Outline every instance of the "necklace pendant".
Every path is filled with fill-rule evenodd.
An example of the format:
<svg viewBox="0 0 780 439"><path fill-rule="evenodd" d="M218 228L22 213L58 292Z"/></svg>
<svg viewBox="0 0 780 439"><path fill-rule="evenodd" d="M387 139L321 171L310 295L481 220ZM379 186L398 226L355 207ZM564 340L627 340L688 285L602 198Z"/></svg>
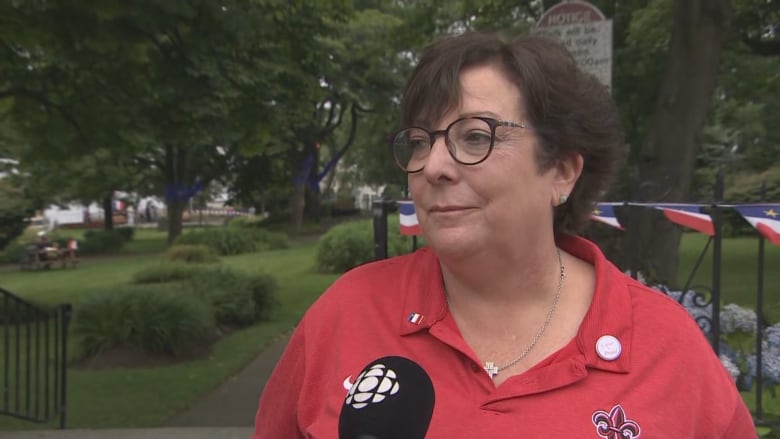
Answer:
<svg viewBox="0 0 780 439"><path fill-rule="evenodd" d="M483 369L484 369L491 378L495 377L499 372L499 370L497 366L495 366L493 362L485 362Z"/></svg>

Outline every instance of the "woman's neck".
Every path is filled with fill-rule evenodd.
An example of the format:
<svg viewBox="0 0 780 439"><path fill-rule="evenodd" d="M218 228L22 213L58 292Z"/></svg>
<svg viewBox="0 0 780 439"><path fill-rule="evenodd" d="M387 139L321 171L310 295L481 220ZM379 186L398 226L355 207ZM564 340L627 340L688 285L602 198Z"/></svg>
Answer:
<svg viewBox="0 0 780 439"><path fill-rule="evenodd" d="M440 255L440 260L444 285L449 301L462 300L474 303L492 304L499 307L511 304L531 303L540 300L544 301L553 296L559 279L560 265L559 253L554 241L550 239L545 242L537 242L514 246L496 247L484 252L473 252L465 256L461 255L457 256Z"/></svg>

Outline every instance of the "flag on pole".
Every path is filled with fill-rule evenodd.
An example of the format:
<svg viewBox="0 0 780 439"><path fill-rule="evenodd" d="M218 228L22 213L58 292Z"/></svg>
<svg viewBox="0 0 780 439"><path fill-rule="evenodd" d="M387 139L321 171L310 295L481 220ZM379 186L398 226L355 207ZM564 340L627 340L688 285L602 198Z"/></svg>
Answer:
<svg viewBox="0 0 780 439"><path fill-rule="evenodd" d="M690 204L650 204L649 207L653 207L662 210L667 219L672 222L698 231L709 236L714 236L714 226L711 217L707 214L700 213L700 205Z"/></svg>
<svg viewBox="0 0 780 439"><path fill-rule="evenodd" d="M415 210L415 207L412 201L407 200L405 201L398 201L400 220L400 231L402 235L420 235L422 232L418 222Z"/></svg>
<svg viewBox="0 0 780 439"><path fill-rule="evenodd" d="M616 217L614 210L614 203L597 203L596 207L591 214L591 219L603 223L620 230L624 230L624 227L621 225Z"/></svg>
<svg viewBox="0 0 780 439"><path fill-rule="evenodd" d="M776 245L780 245L780 204L766 204L762 205L753 205L733 206L737 211L772 244Z"/></svg>

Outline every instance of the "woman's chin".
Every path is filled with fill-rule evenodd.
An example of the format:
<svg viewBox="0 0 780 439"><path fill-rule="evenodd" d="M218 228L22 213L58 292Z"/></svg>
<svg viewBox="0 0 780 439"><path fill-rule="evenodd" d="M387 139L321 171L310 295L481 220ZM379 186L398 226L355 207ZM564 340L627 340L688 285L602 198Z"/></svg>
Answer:
<svg viewBox="0 0 780 439"><path fill-rule="evenodd" d="M429 247L434 250L440 258L444 258L457 257L462 258L474 253L479 249L479 241L475 235L470 233L461 233L456 230L449 229L447 230L438 230L426 237L427 242Z"/></svg>

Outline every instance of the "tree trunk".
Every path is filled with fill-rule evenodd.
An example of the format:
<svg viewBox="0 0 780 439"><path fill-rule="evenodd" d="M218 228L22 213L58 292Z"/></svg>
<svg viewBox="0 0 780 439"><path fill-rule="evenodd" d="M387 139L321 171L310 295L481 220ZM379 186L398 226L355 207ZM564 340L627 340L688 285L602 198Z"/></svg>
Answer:
<svg viewBox="0 0 780 439"><path fill-rule="evenodd" d="M104 197L102 201L104 214L104 230L113 230L113 191Z"/></svg>
<svg viewBox="0 0 780 439"><path fill-rule="evenodd" d="M291 201L291 227L294 232L299 232L302 228L305 204L306 182L294 185L294 190Z"/></svg>
<svg viewBox="0 0 780 439"><path fill-rule="evenodd" d="M185 203L168 199L166 204L168 219L168 225L167 229L168 235L168 243L172 245L175 240L182 232L182 215L185 205Z"/></svg>
<svg viewBox="0 0 780 439"><path fill-rule="evenodd" d="M696 157L700 148L700 137L710 106L717 79L723 41L728 31L732 14L731 3L727 0L676 0L674 14L674 27L665 74L652 118L648 137L640 154L639 173L640 181L639 200L646 201L684 202L689 201L690 188ZM680 231L652 209L644 209L640 223L641 237L641 259L645 264L642 271L656 280L672 285L677 285L677 254L680 238Z"/></svg>
<svg viewBox="0 0 780 439"><path fill-rule="evenodd" d="M291 226L295 232L300 232L305 217L311 217L311 210L316 206L319 210L319 200L312 198L311 194L312 190L308 186L310 181L316 178L318 172L319 156L319 151L316 140L303 141L303 152L299 155L304 158L300 161L301 167L294 186L294 190L291 201ZM313 140L313 136L309 136Z"/></svg>
<svg viewBox="0 0 780 439"><path fill-rule="evenodd" d="M168 243L171 245L182 232L182 213L187 201L182 199L183 185L186 180L186 175L188 168L188 151L182 147L170 145L165 145L165 163L164 178L166 190L166 196Z"/></svg>
<svg viewBox="0 0 780 439"><path fill-rule="evenodd" d="M321 218L321 202L320 191L314 191L307 187L305 193L304 218L318 222Z"/></svg>

